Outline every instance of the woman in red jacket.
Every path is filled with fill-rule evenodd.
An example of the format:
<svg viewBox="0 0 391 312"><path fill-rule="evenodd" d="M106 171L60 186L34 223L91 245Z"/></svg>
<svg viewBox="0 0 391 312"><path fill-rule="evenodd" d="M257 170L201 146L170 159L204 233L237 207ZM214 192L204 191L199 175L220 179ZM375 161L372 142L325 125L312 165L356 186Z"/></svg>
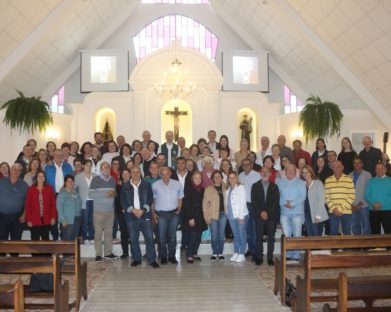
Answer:
<svg viewBox="0 0 391 312"><path fill-rule="evenodd" d="M49 240L49 234L51 226L55 224L57 218L56 199L54 192L51 186L46 183L46 177L44 172L39 171L36 177L36 181L28 190L25 203L25 214L27 226L30 228L32 240Z"/></svg>

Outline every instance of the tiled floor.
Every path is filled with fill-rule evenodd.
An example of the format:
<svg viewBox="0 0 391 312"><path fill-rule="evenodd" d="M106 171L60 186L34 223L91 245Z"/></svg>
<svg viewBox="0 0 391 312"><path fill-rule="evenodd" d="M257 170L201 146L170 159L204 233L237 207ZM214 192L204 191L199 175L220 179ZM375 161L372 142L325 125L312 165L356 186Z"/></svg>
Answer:
<svg viewBox="0 0 391 312"><path fill-rule="evenodd" d="M228 261L211 263L208 256L202 256L202 261L193 264L181 263L177 266L171 264L163 266L159 269L154 269L145 264L135 268L130 266L130 260L122 260L110 263L106 267L106 272L84 305L82 311L106 311L144 311L239 311L265 311L269 312L290 311L290 309L281 306L268 288L260 280L253 263L233 264Z"/></svg>

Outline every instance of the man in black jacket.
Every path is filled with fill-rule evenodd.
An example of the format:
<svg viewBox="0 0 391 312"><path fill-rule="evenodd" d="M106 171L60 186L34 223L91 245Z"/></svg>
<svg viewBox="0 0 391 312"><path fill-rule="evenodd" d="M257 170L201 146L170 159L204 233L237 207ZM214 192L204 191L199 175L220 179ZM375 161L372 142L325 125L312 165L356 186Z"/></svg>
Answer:
<svg viewBox="0 0 391 312"><path fill-rule="evenodd" d="M251 191L251 195L252 205L254 209L254 213L256 225L256 231L257 239L255 261L255 265L261 265L263 262L263 236L265 229L268 237L267 244L267 260L269 265L274 265L273 258L276 226L279 215L279 190L277 185L269 181L270 171L266 166L261 169L261 180L253 184Z"/></svg>

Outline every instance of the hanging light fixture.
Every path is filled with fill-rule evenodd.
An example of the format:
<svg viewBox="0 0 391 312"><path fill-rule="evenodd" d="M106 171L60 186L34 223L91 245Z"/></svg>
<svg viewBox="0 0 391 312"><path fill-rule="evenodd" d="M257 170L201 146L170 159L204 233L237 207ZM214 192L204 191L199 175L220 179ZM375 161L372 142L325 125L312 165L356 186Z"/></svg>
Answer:
<svg viewBox="0 0 391 312"><path fill-rule="evenodd" d="M182 70L182 63L179 58L175 57L173 61L172 61L168 70L164 71L162 80L159 82L154 84L155 93L160 97L166 100L171 99L184 99L189 98L193 95L196 90L196 86L188 77L189 74L188 70Z"/></svg>

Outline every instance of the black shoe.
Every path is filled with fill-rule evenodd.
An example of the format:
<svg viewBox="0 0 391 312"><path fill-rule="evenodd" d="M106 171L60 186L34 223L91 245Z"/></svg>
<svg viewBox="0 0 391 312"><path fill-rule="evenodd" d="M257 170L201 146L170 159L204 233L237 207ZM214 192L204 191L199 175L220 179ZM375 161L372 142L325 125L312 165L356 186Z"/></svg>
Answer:
<svg viewBox="0 0 391 312"><path fill-rule="evenodd" d="M120 256L120 259L125 259L129 257L129 255L128 254L124 254Z"/></svg>
<svg viewBox="0 0 391 312"><path fill-rule="evenodd" d="M194 258L188 257L187 260L188 263L194 263Z"/></svg>
<svg viewBox="0 0 391 312"><path fill-rule="evenodd" d="M161 259L161 263L162 265L166 265L168 262L166 257L162 257Z"/></svg>
<svg viewBox="0 0 391 312"><path fill-rule="evenodd" d="M155 261L151 263L150 262L150 266L154 268L160 268L159 264Z"/></svg>
<svg viewBox="0 0 391 312"><path fill-rule="evenodd" d="M105 255L104 258L106 259L113 260L117 260L120 258L112 253L108 255Z"/></svg>
<svg viewBox="0 0 391 312"><path fill-rule="evenodd" d="M96 256L95 259L96 262L102 262L102 257L100 256Z"/></svg>
<svg viewBox="0 0 391 312"><path fill-rule="evenodd" d="M258 259L254 256L253 255L251 261L254 262Z"/></svg>
<svg viewBox="0 0 391 312"><path fill-rule="evenodd" d="M197 261L201 261L202 260L200 256L196 255L195 256L194 254L193 259Z"/></svg>
<svg viewBox="0 0 391 312"><path fill-rule="evenodd" d="M245 254L245 256L246 258L252 255L250 251L248 250Z"/></svg>
<svg viewBox="0 0 391 312"><path fill-rule="evenodd" d="M274 263L273 258L272 260L271 258L267 260L269 266L274 266Z"/></svg>
<svg viewBox="0 0 391 312"><path fill-rule="evenodd" d="M224 255L219 255L218 258L220 261L224 261L225 259Z"/></svg>
<svg viewBox="0 0 391 312"><path fill-rule="evenodd" d="M141 264L141 262L137 260L133 260L135 261L132 261L131 266L134 267L135 267Z"/></svg>
<svg viewBox="0 0 391 312"><path fill-rule="evenodd" d="M255 259L254 263L255 261L255 265L259 266L263 264L263 259L262 259L256 258L258 259Z"/></svg>
<svg viewBox="0 0 391 312"><path fill-rule="evenodd" d="M168 261L173 264L178 264L178 262L175 257L170 257L169 256Z"/></svg>
<svg viewBox="0 0 391 312"><path fill-rule="evenodd" d="M212 255L210 258L210 260L214 262L215 261L219 258L215 255Z"/></svg>

